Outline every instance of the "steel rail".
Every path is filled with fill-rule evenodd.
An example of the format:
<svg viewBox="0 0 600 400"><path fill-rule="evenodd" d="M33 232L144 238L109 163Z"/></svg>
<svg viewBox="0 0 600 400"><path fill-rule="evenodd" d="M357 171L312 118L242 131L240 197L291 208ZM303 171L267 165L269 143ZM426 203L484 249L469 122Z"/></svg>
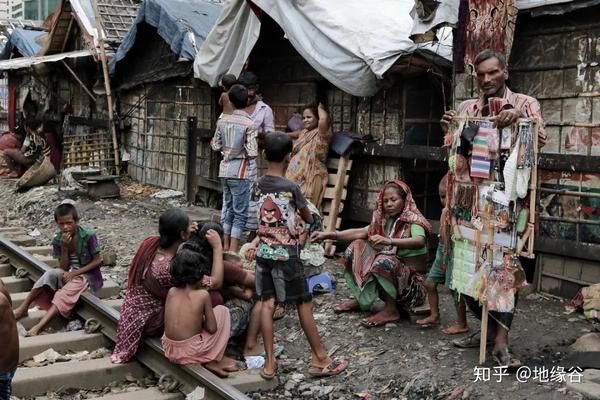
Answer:
<svg viewBox="0 0 600 400"><path fill-rule="evenodd" d="M200 365L192 365L188 366L172 364L166 358L157 338L144 338L136 354L136 359L148 368L164 379L178 382L181 386L182 391L189 393L199 386L205 388L205 399L250 400L245 394L216 376ZM76 310L77 314L86 319L86 325L93 321L97 322L97 331L102 333L115 343L119 315L118 311L108 306L92 293L86 292L80 297L82 301ZM18 269L22 268L26 270L30 279L36 280L40 278L42 274L52 268L25 251L5 237L0 232L0 252L4 254L9 258L11 265Z"/></svg>

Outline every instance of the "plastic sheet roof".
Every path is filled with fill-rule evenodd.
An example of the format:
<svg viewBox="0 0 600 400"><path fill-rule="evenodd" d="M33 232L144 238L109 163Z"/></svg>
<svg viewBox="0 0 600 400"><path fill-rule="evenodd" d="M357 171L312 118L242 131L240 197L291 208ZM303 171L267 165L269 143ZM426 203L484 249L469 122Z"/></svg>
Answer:
<svg viewBox="0 0 600 400"><path fill-rule="evenodd" d="M137 17L117 50L116 56L111 65L111 71L114 71L116 63L124 58L134 45L138 31L137 26L142 23L146 23L156 28L159 35L169 46L171 50L182 59L191 61L195 58L199 48L202 44L215 24L223 8L221 4L215 2L200 0L146 0L140 6Z"/></svg>
<svg viewBox="0 0 600 400"><path fill-rule="evenodd" d="M20 28L15 28L12 32L0 56L1 60L9 59L14 49L15 49L24 57L32 57L36 55L42 47L42 40L47 36L47 32L42 30L35 30Z"/></svg>

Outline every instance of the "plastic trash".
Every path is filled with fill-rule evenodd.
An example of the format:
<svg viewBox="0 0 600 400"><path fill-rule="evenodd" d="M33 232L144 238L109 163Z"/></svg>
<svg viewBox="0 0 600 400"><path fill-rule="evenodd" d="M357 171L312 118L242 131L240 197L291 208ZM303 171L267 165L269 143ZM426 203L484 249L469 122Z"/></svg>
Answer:
<svg viewBox="0 0 600 400"><path fill-rule="evenodd" d="M257 369L262 367L265 363L265 358L261 356L246 356L245 359L246 364L249 370L250 369Z"/></svg>

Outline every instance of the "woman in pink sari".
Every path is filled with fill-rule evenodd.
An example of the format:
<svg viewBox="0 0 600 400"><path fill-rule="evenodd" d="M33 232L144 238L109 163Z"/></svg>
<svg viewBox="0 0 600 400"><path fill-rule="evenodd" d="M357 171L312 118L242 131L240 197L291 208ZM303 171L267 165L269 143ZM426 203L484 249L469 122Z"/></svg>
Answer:
<svg viewBox="0 0 600 400"><path fill-rule="evenodd" d="M286 173L286 178L298 184L304 196L320 209L328 178L326 163L329 147L332 135L329 116L323 105L319 103L318 107L311 105L306 106L303 111L303 130L295 132L289 134L295 141L290 161Z"/></svg>

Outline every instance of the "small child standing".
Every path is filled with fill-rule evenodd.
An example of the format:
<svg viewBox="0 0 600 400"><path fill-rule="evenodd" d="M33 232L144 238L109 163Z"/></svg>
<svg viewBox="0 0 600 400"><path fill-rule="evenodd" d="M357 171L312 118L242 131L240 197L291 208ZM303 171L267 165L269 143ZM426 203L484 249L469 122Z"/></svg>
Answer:
<svg viewBox="0 0 600 400"><path fill-rule="evenodd" d="M244 110L248 100L248 91L244 86L236 84L229 91L229 97L235 109L231 115L224 115L218 120L216 130L211 145L213 150L220 151L223 157L219 170L219 178L223 178L223 207L221 215L224 232L224 250L237 253L239 249L240 240L245 229L248 216L248 210L250 195L250 188L257 176L257 167L255 159L257 155L257 132L252 119Z"/></svg>
<svg viewBox="0 0 600 400"><path fill-rule="evenodd" d="M436 252L436 257L434 261L424 284L427 290L428 300L431 311L431 315L423 319L417 320L417 324L424 326L436 325L440 323L439 306L439 297L437 289L438 284L450 285L452 274L452 253L451 249L452 245L448 244L449 249L445 255L445 244L450 240L450 227L448 215L450 207L446 205L447 183L448 175L445 175L440 182L438 187L440 198L443 208L442 213L440 218L439 241ZM469 331L466 318L466 309L464 299L456 299L456 293L452 292L457 312L457 323L441 330L448 335L460 334Z"/></svg>
<svg viewBox="0 0 600 400"><path fill-rule="evenodd" d="M189 364L200 363L220 377L227 377L229 372L234 372L245 368L244 364L224 356L227 344L230 337L230 318L229 311L225 306L219 305L213 308L210 295L203 280L211 275L211 262L206 255L187 248L179 250L173 260L171 270L172 281L174 286L168 291L165 308L165 331L161 341L166 357L172 362L179 364ZM222 258L221 240L218 234L213 230L209 230L206 236L211 245L218 248L215 252L217 258Z"/></svg>
<svg viewBox="0 0 600 400"><path fill-rule="evenodd" d="M237 83L237 78L232 74L227 74L222 77L221 83L221 87L223 91L219 98L218 102L222 109L222 114L225 115L232 114L235 109L229 98L229 94L228 93L232 86Z"/></svg>
<svg viewBox="0 0 600 400"><path fill-rule="evenodd" d="M261 309L261 330L267 359L260 375L265 379L273 379L276 375L276 362L274 352L273 318L276 302L296 305L301 326L311 347L311 364L308 371L311 376L318 377L337 375L347 368L348 363L344 361L333 361L327 354L321 342L312 312L312 298L309 291L300 256L300 234L296 218L296 212L307 223L312 223L313 219L306 201L297 184L284 178L285 171L293 146L292 140L285 133L271 133L265 137L264 155L268 165L266 173L254 185L252 199L257 202L259 225L257 238L254 243L256 256L256 289Z"/></svg>
<svg viewBox="0 0 600 400"><path fill-rule="evenodd" d="M64 317L69 317L81 294L87 290L90 285L94 291L98 291L103 285L103 280L100 268L102 261L100 244L94 232L79 225L79 218L76 208L71 204L61 204L55 209L54 218L60 228L60 232L56 234L52 242L53 252L53 257L59 260L59 267L46 271L35 284L21 305L15 309L14 314L17 319L27 315L29 306L34 300L44 309L48 310L41 320L29 330L28 334L32 336L37 335L53 317L60 313Z"/></svg>

